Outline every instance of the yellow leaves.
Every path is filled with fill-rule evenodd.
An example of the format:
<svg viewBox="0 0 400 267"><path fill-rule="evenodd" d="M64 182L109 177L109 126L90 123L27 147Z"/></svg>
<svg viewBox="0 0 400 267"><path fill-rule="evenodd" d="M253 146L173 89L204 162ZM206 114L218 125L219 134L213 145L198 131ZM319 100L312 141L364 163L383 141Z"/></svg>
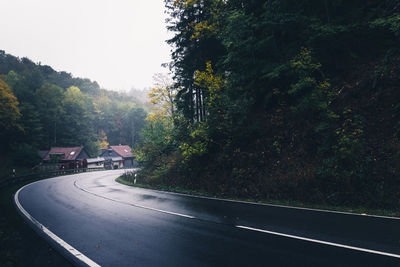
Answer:
<svg viewBox="0 0 400 267"><path fill-rule="evenodd" d="M74 86L68 87L64 94L64 103L77 103L80 105L84 105L84 96L83 94L78 87Z"/></svg>
<svg viewBox="0 0 400 267"><path fill-rule="evenodd" d="M312 50L302 47L299 54L292 60L290 62L291 67L297 69L298 71L311 70L320 70L321 66L321 64L317 62L313 62L312 54Z"/></svg>
<svg viewBox="0 0 400 267"><path fill-rule="evenodd" d="M195 74L195 84L198 86L203 87L208 89L209 93L209 99L208 104L209 106L213 104L217 99L221 97L219 91L223 88L224 84L224 80L223 80L222 76L216 75L214 75L210 60L209 62L206 62L206 70L204 71L196 71Z"/></svg>
<svg viewBox="0 0 400 267"><path fill-rule="evenodd" d="M185 162L186 161L190 160L193 156L200 156L208 152L208 144L210 143L210 139L208 135L208 131L209 129L207 124L203 122L197 124L194 130L190 133L191 141L188 143L184 143L178 147L181 151Z"/></svg>
<svg viewBox="0 0 400 267"><path fill-rule="evenodd" d="M72 96L78 97L82 94L79 88L75 86L70 86L72 87L67 88L66 93L66 95L73 97Z"/></svg>
<svg viewBox="0 0 400 267"><path fill-rule="evenodd" d="M172 118L173 114L175 110L175 104L174 102L176 94L173 84L169 77L164 74L158 73L153 77L154 81L154 85L153 86L148 94L148 96L150 99L149 103L153 106L152 110L152 114L148 117L147 121L154 120L156 116L167 117Z"/></svg>
<svg viewBox="0 0 400 267"><path fill-rule="evenodd" d="M182 155L184 159L184 161L187 161L191 159L194 155L200 156L206 153L207 151L207 144L203 142L198 142L195 142L189 145L190 144L185 143L179 146L179 148L182 152Z"/></svg>
<svg viewBox="0 0 400 267"><path fill-rule="evenodd" d="M192 40L195 39L208 38L212 36L217 35L218 31L218 23L209 24L207 21L202 21L204 22L200 22L194 25L193 29L194 31L190 39Z"/></svg>
<svg viewBox="0 0 400 267"><path fill-rule="evenodd" d="M325 80L321 82L320 83L319 85L321 89L328 89L332 86L331 85L328 81Z"/></svg>
<svg viewBox="0 0 400 267"><path fill-rule="evenodd" d="M160 121L165 119L165 113L160 111L158 112L153 112L148 115L145 119L145 120L150 122L155 121Z"/></svg>
<svg viewBox="0 0 400 267"><path fill-rule="evenodd" d="M103 141L100 143L100 147L105 149L106 148L110 147L109 146L109 143L107 141Z"/></svg>
<svg viewBox="0 0 400 267"><path fill-rule="evenodd" d="M21 116L21 114L18 107L18 103L17 99L12 92L10 88L4 81L0 79L0 127L4 129L9 130L15 128L22 129L18 122L18 121Z"/></svg>
<svg viewBox="0 0 400 267"><path fill-rule="evenodd" d="M103 131L105 130L100 130L99 135L100 147L103 148L108 148L109 144L107 140L107 137L105 132Z"/></svg>

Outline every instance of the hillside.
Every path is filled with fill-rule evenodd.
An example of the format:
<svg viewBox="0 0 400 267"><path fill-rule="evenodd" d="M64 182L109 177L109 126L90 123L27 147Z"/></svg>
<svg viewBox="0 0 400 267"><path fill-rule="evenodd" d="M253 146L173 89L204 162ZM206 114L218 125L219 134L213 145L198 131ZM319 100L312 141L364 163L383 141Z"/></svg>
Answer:
<svg viewBox="0 0 400 267"><path fill-rule="evenodd" d="M83 145L90 156L97 156L101 147L105 147L109 144L127 144L133 147L140 139L140 132L145 123L146 112L142 104L134 96L106 90L100 87L97 82L84 78L77 78L66 72L57 72L49 66L37 64L26 58L19 58L0 50L0 112L1 122L0 139L1 147L6 150L5 156L8 162L6 168L11 169L9 165L31 167L38 161L37 154L38 149L46 150L53 146L78 146Z"/></svg>
<svg viewBox="0 0 400 267"><path fill-rule="evenodd" d="M400 181L399 174L400 64L400 5L398 1L288 1L284 0L274 1L166 1L166 6L171 18L169 28L176 35L168 42L174 46L172 67L175 71L174 104L176 109L172 117L156 119L151 123L159 126L158 132L148 132L141 151L144 168L141 176L144 183L178 186L221 195L247 198L293 200L306 202L356 206L360 205L377 208L399 208ZM156 138L161 134L168 137L166 142Z"/></svg>

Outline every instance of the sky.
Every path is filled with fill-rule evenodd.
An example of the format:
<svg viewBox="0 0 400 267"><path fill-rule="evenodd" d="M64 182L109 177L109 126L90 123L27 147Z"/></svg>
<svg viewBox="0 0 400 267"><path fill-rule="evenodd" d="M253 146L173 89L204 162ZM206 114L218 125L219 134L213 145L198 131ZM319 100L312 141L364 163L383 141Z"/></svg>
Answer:
<svg viewBox="0 0 400 267"><path fill-rule="evenodd" d="M125 91L132 88L141 89L149 87L153 84L152 76L156 73L169 73L161 64L170 61L170 46L164 42L172 36L166 29L163 0L1 0L0 33L0 50L18 57L27 57L37 63L52 66L55 70L69 72L75 77L89 78L98 82L101 87L112 90Z"/></svg>

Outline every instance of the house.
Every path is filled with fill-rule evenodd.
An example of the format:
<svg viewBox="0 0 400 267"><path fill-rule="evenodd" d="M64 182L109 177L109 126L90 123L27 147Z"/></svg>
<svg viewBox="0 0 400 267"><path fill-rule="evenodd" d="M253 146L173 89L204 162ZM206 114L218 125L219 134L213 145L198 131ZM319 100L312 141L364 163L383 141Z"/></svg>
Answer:
<svg viewBox="0 0 400 267"><path fill-rule="evenodd" d="M87 161L88 155L83 148L83 146L78 147L52 147L44 157L40 169L44 170L65 169L85 168L87 165Z"/></svg>
<svg viewBox="0 0 400 267"><path fill-rule="evenodd" d="M105 167L116 169L117 168L132 168L137 166L137 164L131 151L130 147L126 145L120 145L116 146L110 146L109 149L103 149L102 151L101 158L102 156L105 160Z"/></svg>
<svg viewBox="0 0 400 267"><path fill-rule="evenodd" d="M88 158L87 161L87 167L88 169L97 168L104 168L105 159L101 157L96 157L98 158Z"/></svg>

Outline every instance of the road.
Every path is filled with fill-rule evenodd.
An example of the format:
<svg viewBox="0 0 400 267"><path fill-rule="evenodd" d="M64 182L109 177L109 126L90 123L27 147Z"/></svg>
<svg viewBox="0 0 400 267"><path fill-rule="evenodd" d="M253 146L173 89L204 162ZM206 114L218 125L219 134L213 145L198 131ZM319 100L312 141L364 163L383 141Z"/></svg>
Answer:
<svg viewBox="0 0 400 267"><path fill-rule="evenodd" d="M59 238L58 244L64 244L65 249L73 251L72 247L92 265L111 266L400 266L400 219L338 213L265 205L260 205L195 197L130 187L114 182L123 170L75 174L41 181L29 185L20 190L16 196L17 201L26 214L45 227L44 231Z"/></svg>

